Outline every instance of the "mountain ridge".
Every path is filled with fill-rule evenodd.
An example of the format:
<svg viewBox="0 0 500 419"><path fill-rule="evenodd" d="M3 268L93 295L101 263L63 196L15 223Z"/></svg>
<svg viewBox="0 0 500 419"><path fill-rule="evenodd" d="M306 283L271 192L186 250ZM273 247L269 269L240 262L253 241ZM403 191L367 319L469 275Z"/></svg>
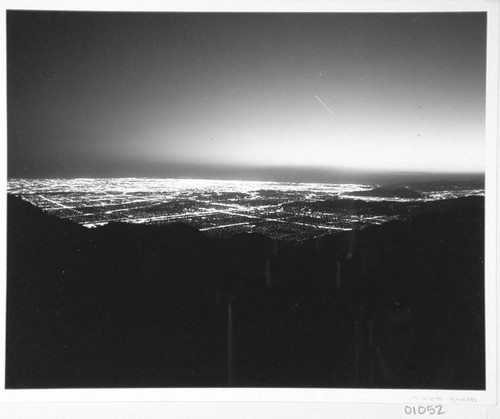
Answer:
<svg viewBox="0 0 500 419"><path fill-rule="evenodd" d="M15 197L8 197L7 347L6 382L8 388L101 387L219 387L227 385L226 349L227 307L232 301L235 316L233 386L421 388L482 388L484 384L484 199L457 200L455 208L419 214L407 220L393 221L359 231L342 232L293 244L257 235L239 235L225 239L210 237L186 225L156 226L115 224L91 229L48 215ZM390 370L375 360L379 352L389 361ZM362 337L352 335L356 321L365 331ZM361 353L356 367L353 354ZM374 341L367 341L370 326Z"/></svg>

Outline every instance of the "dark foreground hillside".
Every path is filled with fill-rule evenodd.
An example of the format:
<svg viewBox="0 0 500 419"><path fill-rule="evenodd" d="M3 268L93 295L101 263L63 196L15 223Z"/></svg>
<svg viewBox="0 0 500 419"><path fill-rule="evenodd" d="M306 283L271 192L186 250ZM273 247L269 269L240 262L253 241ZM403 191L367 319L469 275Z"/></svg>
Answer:
<svg viewBox="0 0 500 419"><path fill-rule="evenodd" d="M208 237L191 227L181 224L166 226L109 225L92 230L49 216L16 197L8 196L7 336L6 387L11 388L151 387L247 387L362 387L385 388L484 389L484 199L476 197L461 199L441 210L418 215L407 221L397 221L359 231L326 236L297 245L272 240L263 236L242 234L225 240Z"/></svg>

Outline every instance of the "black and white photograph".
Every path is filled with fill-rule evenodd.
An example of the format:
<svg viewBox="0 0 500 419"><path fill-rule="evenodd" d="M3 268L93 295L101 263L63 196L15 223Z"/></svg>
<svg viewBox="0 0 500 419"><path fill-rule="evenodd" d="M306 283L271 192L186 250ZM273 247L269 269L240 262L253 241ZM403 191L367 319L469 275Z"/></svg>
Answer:
<svg viewBox="0 0 500 419"><path fill-rule="evenodd" d="M485 236L487 51L488 14L484 11L328 12L119 11L7 9L6 13L7 167L5 388L9 390L221 388L301 389L486 390Z"/></svg>

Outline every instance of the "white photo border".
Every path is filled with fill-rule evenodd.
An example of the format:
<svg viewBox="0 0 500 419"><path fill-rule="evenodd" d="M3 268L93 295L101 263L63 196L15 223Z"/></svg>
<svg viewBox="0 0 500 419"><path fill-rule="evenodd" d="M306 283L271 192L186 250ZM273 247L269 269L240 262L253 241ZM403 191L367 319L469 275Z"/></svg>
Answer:
<svg viewBox="0 0 500 419"><path fill-rule="evenodd" d="M37 403L68 402L72 403L133 402L222 402L253 403L257 402L278 403L351 403L386 404L427 403L431 400L441 400L442 404L481 406L496 405L499 385L497 328L499 323L497 304L500 297L496 282L498 267L498 233L497 222L499 214L498 205L498 122L499 74L498 67L500 2L494 0L378 1L307 0L233 1L135 1L131 0L109 1L8 0L2 13L0 29L2 58L0 90L4 96L0 109L2 125L2 154L1 164L5 187L7 178L6 101L6 37L5 32L6 10L66 10L109 11L262 12L449 12L487 12L487 76L486 99L486 170L485 281L486 339L486 390L469 391L443 390L353 389L243 389L237 388L203 389L168 388L162 389L107 389L21 390L5 389L5 373L6 271L6 193L0 196L0 233L1 241L0 264L2 275L0 290L0 352L0 402L17 403Z"/></svg>

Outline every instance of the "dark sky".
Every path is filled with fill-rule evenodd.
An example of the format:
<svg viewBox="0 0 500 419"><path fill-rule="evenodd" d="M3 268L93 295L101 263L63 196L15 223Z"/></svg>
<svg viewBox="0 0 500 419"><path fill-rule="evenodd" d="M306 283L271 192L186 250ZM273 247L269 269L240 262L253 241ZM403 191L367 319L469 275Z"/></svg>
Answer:
<svg viewBox="0 0 500 419"><path fill-rule="evenodd" d="M379 172L484 172L484 143L486 39L486 13L352 14L88 13L9 11L7 15L8 47L8 177L141 176L233 178L269 180L335 181L343 173Z"/></svg>

